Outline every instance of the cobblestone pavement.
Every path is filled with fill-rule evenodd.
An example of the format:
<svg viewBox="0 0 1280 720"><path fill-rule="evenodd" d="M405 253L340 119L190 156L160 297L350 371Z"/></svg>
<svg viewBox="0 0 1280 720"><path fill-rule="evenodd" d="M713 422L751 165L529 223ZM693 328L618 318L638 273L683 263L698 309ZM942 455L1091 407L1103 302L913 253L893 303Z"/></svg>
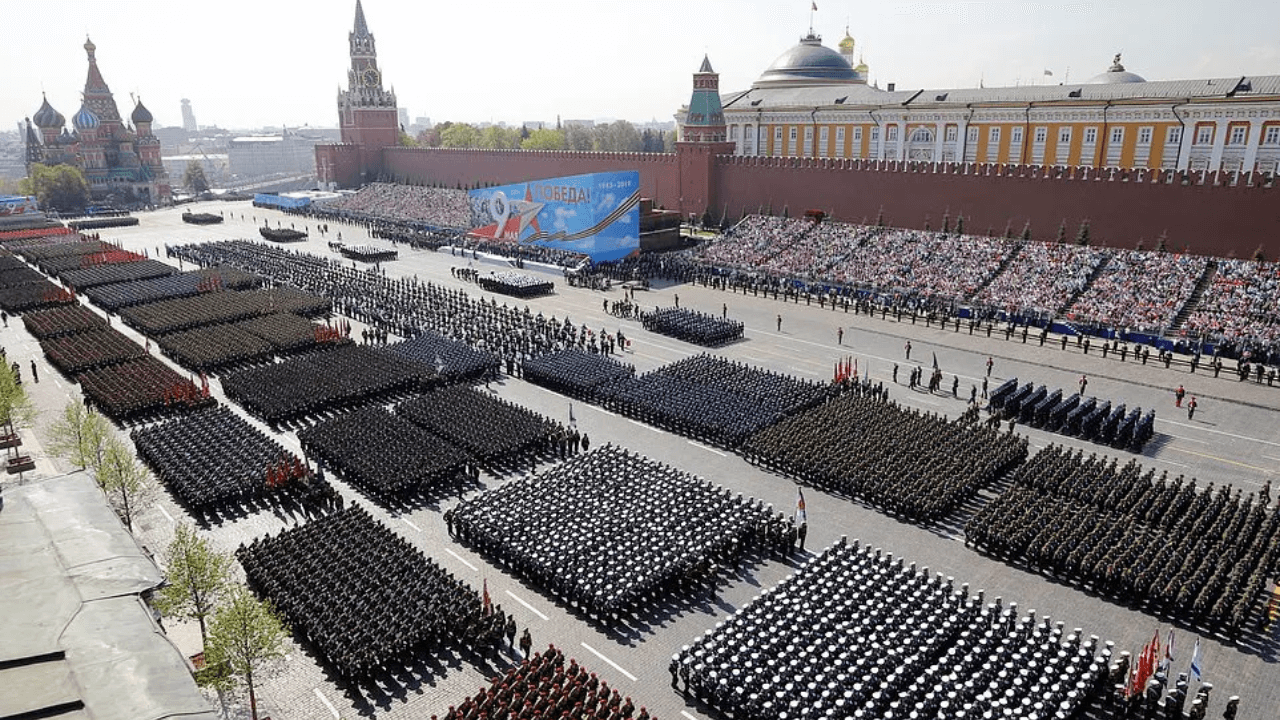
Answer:
<svg viewBox="0 0 1280 720"><path fill-rule="evenodd" d="M1035 339L1012 341L880 319L685 285L636 294L641 305L669 305L678 290L682 306L719 313L722 304L746 326L746 340L715 351L727 357L812 379L828 380L837 359L852 355L872 378L889 383L895 361L907 378L903 344L912 341L912 359L928 366L935 351L949 387L953 373L960 377L961 399L892 387L891 397L909 407L954 416L963 410L970 385L980 385L988 356L993 358L992 390L1008 376L1073 391L1082 373L1088 375L1090 394L1157 410L1156 437L1143 454L1142 463L1219 484L1233 483L1251 492L1276 476L1280 461L1280 389L1158 366L1059 350L1052 337L1043 349ZM536 648L553 643L662 719L711 717L670 689L667 662L672 653L793 571L803 559L749 563L737 572L725 571L699 594L675 600L617 628L603 629L537 589L508 574L448 537L440 514L457 501L451 497L403 514L390 514L335 478L335 486L451 571L477 586L486 579L493 599L531 630ZM930 528L901 523L857 502L812 490L806 493L810 527L808 548L818 551L844 534L980 589L1117 643L1117 649L1137 652L1158 628L1163 639L1170 622L1048 578L1006 566L964 547L959 531L971 509ZM369 686L355 688L333 678L296 644L283 664L262 681L258 695L261 714L279 720L302 718L426 718L445 711L516 659L508 654L492 659L453 655L423 661ZM573 412L594 446L613 442L788 510L795 502L794 484L730 454L577 402ZM1242 648L1203 635L1205 677L1216 685L1212 718L1220 716L1222 697L1241 695L1240 720L1271 720L1280 706L1280 676L1275 635ZM222 226L184 226L176 209L140 215L139 227L102 231L102 237L155 256L163 244L257 236L256 227L266 217L302 227L313 223L237 203L207 204L198 209L235 216ZM625 358L642 372L702 350L603 314L600 300L620 298L620 291L595 292L557 284L556 295L527 303L534 310L626 334L635 344ZM43 416L27 447L38 459L32 482L69 470L62 461L46 457L37 440L68 398L80 399L77 388L41 360L38 344L13 320L0 341L28 374L30 358L40 363L41 383L31 388ZM294 524L300 519L267 509L200 531L224 551ZM388 276L410 276L488 296L450 277L449 267L467 264L459 257L400 247L401 260L384 264ZM174 523L191 521L166 492L160 492L136 525L144 544L158 554L172 536ZM568 399L510 377L492 384L492 392L555 418L567 421ZM351 226L333 226L328 238L317 236L291 248L333 257L326 244L340 229L346 242L388 245ZM1032 429L1019 428L1037 448L1053 442L1128 459L1129 454ZM1173 406L1172 389L1181 383L1201 400L1193 422ZM180 623L170 628L172 638L188 655L199 651L199 632ZM1177 667L1185 671L1196 632L1177 626ZM244 699L231 699L229 717L245 717ZM285 445L300 452L294 433L277 434ZM486 475L476 493L503 481ZM836 345L836 327L844 327L844 346ZM784 316L781 333L774 328L777 314ZM226 402L215 377L212 391Z"/></svg>

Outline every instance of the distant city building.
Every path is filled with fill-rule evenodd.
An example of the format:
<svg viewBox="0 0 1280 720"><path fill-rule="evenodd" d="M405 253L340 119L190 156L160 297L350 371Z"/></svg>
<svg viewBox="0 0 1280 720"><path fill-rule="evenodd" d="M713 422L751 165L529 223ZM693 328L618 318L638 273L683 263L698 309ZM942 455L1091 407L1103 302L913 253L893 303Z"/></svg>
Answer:
<svg viewBox="0 0 1280 720"><path fill-rule="evenodd" d="M242 136L233 138L228 142L227 151L230 172L240 178L276 174L313 174L315 170L315 147L326 139L318 136L307 136L286 129L281 134Z"/></svg>
<svg viewBox="0 0 1280 720"><path fill-rule="evenodd" d="M139 99L130 116L130 126L120 116L115 100L100 71L96 59L96 46L88 40L84 46L88 56L89 67L80 109L72 118L73 131L66 130L64 116L53 108L46 97L38 111L26 123L27 163L48 165L67 164L81 169L89 184L92 197L99 200L113 196L127 203L161 204L169 202L171 193L169 178L161 160L161 144L152 131L153 116Z"/></svg>
<svg viewBox="0 0 1280 720"><path fill-rule="evenodd" d="M397 111L398 122L401 128L407 128L410 124L408 108L398 108Z"/></svg>
<svg viewBox="0 0 1280 720"><path fill-rule="evenodd" d="M204 171L207 180L212 187L221 187L226 184L229 171L229 156L224 153L215 153L201 154L191 154L164 156L162 160L166 170L172 178L178 178L180 185L191 160L199 163Z"/></svg>
<svg viewBox="0 0 1280 720"><path fill-rule="evenodd" d="M1280 168L1280 75L1161 81L1149 81L1125 68L1118 53L1107 71L1083 81L996 88L932 89L869 86L867 64L854 60L854 39L846 34L837 51L823 46L820 37L811 33L776 59L749 88L719 95L730 142L734 142L736 155L1131 169L1161 169L1277 172ZM699 112L688 106L676 114L682 125Z"/></svg>
<svg viewBox="0 0 1280 720"><path fill-rule="evenodd" d="M181 100L182 127L190 134L198 130L196 119L192 110L190 100L185 98Z"/></svg>

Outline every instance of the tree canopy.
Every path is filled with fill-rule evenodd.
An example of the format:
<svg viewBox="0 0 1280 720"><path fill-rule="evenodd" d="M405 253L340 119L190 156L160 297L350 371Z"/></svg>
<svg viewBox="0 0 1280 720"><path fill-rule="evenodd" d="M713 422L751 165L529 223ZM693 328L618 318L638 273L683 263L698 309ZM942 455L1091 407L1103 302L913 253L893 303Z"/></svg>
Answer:
<svg viewBox="0 0 1280 720"><path fill-rule="evenodd" d="M12 367L0 361L0 425L10 426L14 432L33 425L36 415L35 408L23 385L19 383Z"/></svg>
<svg viewBox="0 0 1280 720"><path fill-rule="evenodd" d="M181 524L176 527L175 537L166 550L165 559L168 581L157 598L156 605L165 615L198 620L203 644L208 642L206 620L215 610L218 600L230 585L233 559L230 555L219 553L189 525Z"/></svg>
<svg viewBox="0 0 1280 720"><path fill-rule="evenodd" d="M284 657L284 642L288 632L269 602L259 601L245 586L233 585L228 591L224 602L213 615L206 644L205 657L207 664L243 681L248 689L252 718L257 719L254 677L267 662ZM219 675L207 676L210 681L218 681Z"/></svg>
<svg viewBox="0 0 1280 720"><path fill-rule="evenodd" d="M184 173L183 184L192 191L196 193L202 193L207 192L210 188L204 169L199 160L189 160Z"/></svg>
<svg viewBox="0 0 1280 720"><path fill-rule="evenodd" d="M19 184L22 194L35 196L42 207L64 213L79 213L84 211L90 199L89 185L83 173L76 167L64 164L49 166L41 164L33 164L30 168L30 175Z"/></svg>
<svg viewBox="0 0 1280 720"><path fill-rule="evenodd" d="M107 441L111 436L109 423L102 415L93 410L86 408L82 402L70 401L64 408L62 415L48 428L48 448L51 454L64 458L79 468L91 470L95 473L99 470L104 456Z"/></svg>
<svg viewBox="0 0 1280 720"><path fill-rule="evenodd" d="M150 476L149 470L136 460L127 444L119 438L113 436L107 441L101 467L97 474L97 482L108 497L109 502L127 528L132 532L132 522L150 490L149 482Z"/></svg>

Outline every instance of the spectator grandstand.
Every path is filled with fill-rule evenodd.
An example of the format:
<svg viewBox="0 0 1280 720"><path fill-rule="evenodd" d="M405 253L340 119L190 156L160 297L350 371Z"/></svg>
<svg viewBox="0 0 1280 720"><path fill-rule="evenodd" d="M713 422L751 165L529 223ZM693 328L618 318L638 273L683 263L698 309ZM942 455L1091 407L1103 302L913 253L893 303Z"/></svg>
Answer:
<svg viewBox="0 0 1280 720"><path fill-rule="evenodd" d="M382 219L408 223L421 223L439 227L464 228L470 225L470 208L466 191L451 189L410 186L386 183L374 183L366 186L353 195L326 202L321 206L323 210L354 218Z"/></svg>
<svg viewBox="0 0 1280 720"><path fill-rule="evenodd" d="M1188 333L1203 334L1212 339L1223 340L1241 344L1260 343L1273 346L1280 340L1280 263L1232 259L1218 261L1216 273L1197 306L1190 314L1184 326Z"/></svg>
<svg viewBox="0 0 1280 720"><path fill-rule="evenodd" d="M1170 327L1179 311L1187 304L1206 266L1207 258L1196 256L1125 250L1113 251L1101 274L1070 308L1066 318L1074 322L1123 328L1148 333L1159 333Z"/></svg>

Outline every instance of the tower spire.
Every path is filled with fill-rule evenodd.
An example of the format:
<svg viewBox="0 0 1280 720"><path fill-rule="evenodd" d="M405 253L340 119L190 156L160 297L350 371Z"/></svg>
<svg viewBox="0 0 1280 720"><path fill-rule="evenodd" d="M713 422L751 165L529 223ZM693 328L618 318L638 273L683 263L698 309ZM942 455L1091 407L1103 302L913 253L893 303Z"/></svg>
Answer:
<svg viewBox="0 0 1280 720"><path fill-rule="evenodd" d="M362 5L361 0L357 0L355 13L354 32L358 35L367 35L369 33Z"/></svg>

